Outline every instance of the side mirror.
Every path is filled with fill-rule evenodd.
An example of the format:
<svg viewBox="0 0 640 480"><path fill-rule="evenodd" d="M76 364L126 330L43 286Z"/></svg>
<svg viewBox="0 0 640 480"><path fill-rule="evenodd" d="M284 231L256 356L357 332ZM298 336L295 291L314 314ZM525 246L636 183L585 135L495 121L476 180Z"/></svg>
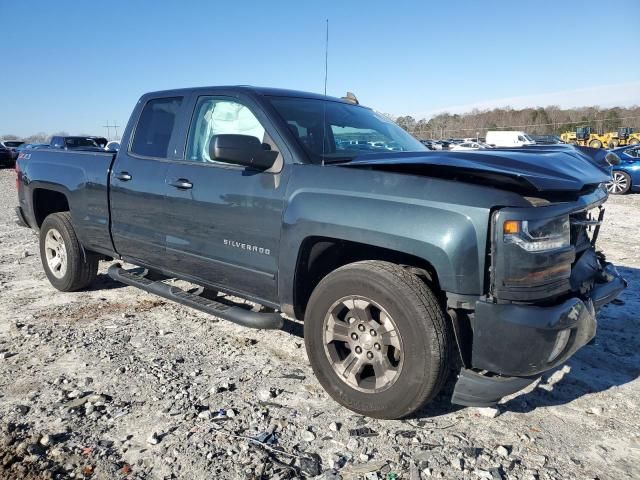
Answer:
<svg viewBox="0 0 640 480"><path fill-rule="evenodd" d="M219 134L212 137L209 143L209 156L213 159L233 164L240 165L260 170L266 170L272 167L278 155L278 151L265 150L261 142L254 136L235 134Z"/></svg>
<svg viewBox="0 0 640 480"><path fill-rule="evenodd" d="M619 156L612 152L610 152L605 155L605 160L609 165L614 166L621 164L621 160Z"/></svg>

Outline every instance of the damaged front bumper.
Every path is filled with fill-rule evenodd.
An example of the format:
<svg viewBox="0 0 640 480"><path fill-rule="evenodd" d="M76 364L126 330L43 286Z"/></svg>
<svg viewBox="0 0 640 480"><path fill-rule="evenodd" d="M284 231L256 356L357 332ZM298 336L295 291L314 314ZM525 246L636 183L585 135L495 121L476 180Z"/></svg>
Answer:
<svg viewBox="0 0 640 480"><path fill-rule="evenodd" d="M584 260L585 272L597 265L597 269L592 274L593 285L587 295L572 297L552 306L539 306L510 303L502 304L481 300L476 302L472 323L473 335L470 364L461 370L452 398L452 403L469 406L488 406L496 403L503 397L519 391L537 379L540 374L563 363L595 336L597 324L596 311L613 300L628 285L612 264L603 262L596 258L594 252L595 264L590 256Z"/></svg>

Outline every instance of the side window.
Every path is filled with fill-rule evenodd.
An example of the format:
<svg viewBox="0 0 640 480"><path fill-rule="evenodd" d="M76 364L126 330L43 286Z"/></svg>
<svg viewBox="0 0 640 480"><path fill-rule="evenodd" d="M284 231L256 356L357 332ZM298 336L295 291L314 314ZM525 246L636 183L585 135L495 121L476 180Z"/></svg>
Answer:
<svg viewBox="0 0 640 480"><path fill-rule="evenodd" d="M220 163L209 156L209 142L214 135L221 134L242 134L256 137L261 143L273 145L272 141L266 133L264 128L249 108L238 102L218 97L200 97L197 103L191 125L187 147L186 160L199 162Z"/></svg>
<svg viewBox="0 0 640 480"><path fill-rule="evenodd" d="M135 154L143 156L162 158L167 158L170 139L174 128L177 115L182 101L182 97L165 98L153 99L147 102L143 109L137 124L130 151Z"/></svg>

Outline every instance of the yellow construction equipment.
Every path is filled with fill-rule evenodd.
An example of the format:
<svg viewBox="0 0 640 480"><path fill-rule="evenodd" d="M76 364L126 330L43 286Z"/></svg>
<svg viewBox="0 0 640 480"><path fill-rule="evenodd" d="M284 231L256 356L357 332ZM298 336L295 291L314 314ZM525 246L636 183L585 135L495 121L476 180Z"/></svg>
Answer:
<svg viewBox="0 0 640 480"><path fill-rule="evenodd" d="M610 138L607 144L608 148L615 148L619 146L632 145L636 145L640 143L640 133L636 133L633 128L627 127L621 127L615 132L610 132Z"/></svg>
<svg viewBox="0 0 640 480"><path fill-rule="evenodd" d="M597 134L591 127L586 126L582 127L577 127L575 131L565 132L561 134L561 138L564 142L582 146L586 146L594 148L601 148L604 146L609 146L609 142L612 140L611 133Z"/></svg>
<svg viewBox="0 0 640 480"><path fill-rule="evenodd" d="M594 148L615 148L619 146L632 145L640 144L640 132L635 132L633 128L627 127L620 127L617 131L602 133L597 133L590 127L585 126L581 127L577 127L575 131L571 131L565 132L560 135L562 142L583 146L588 146Z"/></svg>

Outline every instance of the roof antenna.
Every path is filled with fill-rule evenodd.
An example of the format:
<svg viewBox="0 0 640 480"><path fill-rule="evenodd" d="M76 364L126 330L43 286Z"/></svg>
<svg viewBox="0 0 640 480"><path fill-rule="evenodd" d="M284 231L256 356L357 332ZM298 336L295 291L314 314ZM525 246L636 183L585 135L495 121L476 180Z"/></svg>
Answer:
<svg viewBox="0 0 640 480"><path fill-rule="evenodd" d="M324 88L324 96L328 95L327 94L327 88L328 66L328 56L329 34L329 21L330 20L326 19L325 46L325 65ZM324 166L325 162L325 155L326 133L326 101L323 101L323 129L322 148L322 152L321 165Z"/></svg>
<svg viewBox="0 0 640 480"><path fill-rule="evenodd" d="M329 21L330 20L326 19L326 24L325 47L325 66L324 89L324 94L326 97L327 93L327 88L328 66L328 56L329 34Z"/></svg>

